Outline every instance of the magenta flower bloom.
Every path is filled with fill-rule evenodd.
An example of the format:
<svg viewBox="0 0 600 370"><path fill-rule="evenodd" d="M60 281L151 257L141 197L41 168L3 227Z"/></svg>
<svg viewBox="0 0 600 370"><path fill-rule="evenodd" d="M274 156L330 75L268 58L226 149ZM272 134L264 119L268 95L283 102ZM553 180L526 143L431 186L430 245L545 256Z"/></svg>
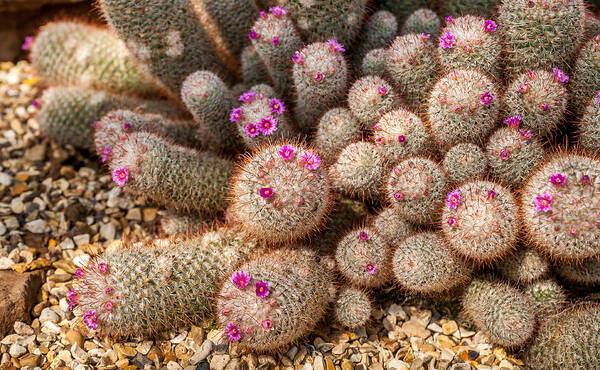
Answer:
<svg viewBox="0 0 600 370"><path fill-rule="evenodd" d="M264 298L270 294L268 286L268 283L265 282L261 280L262 281L257 282L256 285L256 295L261 298Z"/></svg>
<svg viewBox="0 0 600 370"><path fill-rule="evenodd" d="M487 92L486 92L480 96L480 102L486 106L490 104L494 98L494 97L491 93Z"/></svg>
<svg viewBox="0 0 600 370"><path fill-rule="evenodd" d="M451 24L453 22L453 18L452 16L448 16L445 18L445 22L448 24Z"/></svg>
<svg viewBox="0 0 600 370"><path fill-rule="evenodd" d="M108 273L109 269L108 265L105 263L99 263L98 266L98 270L101 274L105 274Z"/></svg>
<svg viewBox="0 0 600 370"><path fill-rule="evenodd" d="M281 114L286 110L284 103L281 100L276 98L272 98L269 102L271 111L272 113Z"/></svg>
<svg viewBox="0 0 600 370"><path fill-rule="evenodd" d="M521 84L518 90L519 93L524 93L528 91L529 86L527 81L526 81L522 84Z"/></svg>
<svg viewBox="0 0 600 370"><path fill-rule="evenodd" d="M258 36L257 32L253 29L252 28L249 32L248 36L250 40L254 40L258 38Z"/></svg>
<svg viewBox="0 0 600 370"><path fill-rule="evenodd" d="M549 107L548 104L544 103L543 103L541 107L541 108L543 111L547 111Z"/></svg>
<svg viewBox="0 0 600 370"><path fill-rule="evenodd" d="M105 293L109 295L111 295L113 293L113 289L111 287L107 287L105 290Z"/></svg>
<svg viewBox="0 0 600 370"><path fill-rule="evenodd" d="M273 324L272 320L268 319L266 319L261 322L261 327L265 330L270 331L268 330L273 330Z"/></svg>
<svg viewBox="0 0 600 370"><path fill-rule="evenodd" d="M487 194L487 199L490 200L495 199L495 197L497 193L493 190L489 190Z"/></svg>
<svg viewBox="0 0 600 370"><path fill-rule="evenodd" d="M553 74L556 80L563 83L567 83L569 80L569 76L562 70L558 68L554 67L553 70L552 68Z"/></svg>
<svg viewBox="0 0 600 370"><path fill-rule="evenodd" d="M583 175L581 180L583 184L584 183L585 184L589 182L590 180L589 176L587 175ZM600 216L600 213L599 214Z"/></svg>
<svg viewBox="0 0 600 370"><path fill-rule="evenodd" d="M430 39L431 35L428 33L423 34L421 36L422 40L426 40Z"/></svg>
<svg viewBox="0 0 600 370"><path fill-rule="evenodd" d="M97 317L94 311L90 310L89 312L84 315L84 319L83 320L86 325L89 329L96 330L98 326L98 322Z"/></svg>
<svg viewBox="0 0 600 370"><path fill-rule="evenodd" d="M484 27L485 31L490 32L490 33L495 31L497 28L497 23L492 20L486 20L484 24Z"/></svg>
<svg viewBox="0 0 600 370"><path fill-rule="evenodd" d="M522 137L527 140L531 139L531 138L533 135L533 131L531 130L520 130L519 132Z"/></svg>
<svg viewBox="0 0 600 370"><path fill-rule="evenodd" d="M230 341L233 342L239 341L241 338L241 332L237 326L232 322L230 322L226 325L225 332L225 333Z"/></svg>
<svg viewBox="0 0 600 370"><path fill-rule="evenodd" d="M453 227L456 223L456 219L454 217L450 217L447 222L450 227Z"/></svg>
<svg viewBox="0 0 600 370"><path fill-rule="evenodd" d="M33 42L33 37L29 36L26 36L23 44L21 47L22 50L30 50Z"/></svg>
<svg viewBox="0 0 600 370"><path fill-rule="evenodd" d="M259 16L264 19L265 19L267 15L265 11L263 10L262 9L259 13Z"/></svg>
<svg viewBox="0 0 600 370"><path fill-rule="evenodd" d="M230 121L233 122L237 122L242 118L243 112L243 108L241 107L237 107L232 110L230 114Z"/></svg>
<svg viewBox="0 0 600 370"><path fill-rule="evenodd" d="M597 94L598 103L600 104L600 90Z"/></svg>
<svg viewBox="0 0 600 370"><path fill-rule="evenodd" d="M274 47L275 46L279 45L279 38L276 36L274 36L271 41L271 43Z"/></svg>
<svg viewBox="0 0 600 370"><path fill-rule="evenodd" d="M114 308L114 303L110 301L106 301L103 306L104 306L104 309L109 312Z"/></svg>
<svg viewBox="0 0 600 370"><path fill-rule="evenodd" d="M81 278L83 275L83 270L79 269L77 269L75 275L77 278Z"/></svg>
<svg viewBox="0 0 600 370"><path fill-rule="evenodd" d="M301 162L305 162L305 167L310 170L315 170L319 168L321 161L321 160L316 152L313 152L310 150L305 151L300 157Z"/></svg>
<svg viewBox="0 0 600 370"><path fill-rule="evenodd" d="M337 40L333 39L331 39L327 42L331 50L335 52L345 52L345 49L342 44L340 44Z"/></svg>
<svg viewBox="0 0 600 370"><path fill-rule="evenodd" d="M369 263L365 265L365 270L368 274L372 275L375 274L378 268L375 264Z"/></svg>
<svg viewBox="0 0 600 370"><path fill-rule="evenodd" d="M129 175L129 170L125 167L121 167L114 170L113 169L112 177L113 181L119 186L124 186L127 181L128 181Z"/></svg>
<svg viewBox="0 0 600 370"><path fill-rule="evenodd" d="M359 235L360 239L363 240L368 240L369 238L368 234L364 231L361 231Z"/></svg>
<svg viewBox="0 0 600 370"><path fill-rule="evenodd" d="M97 128L98 124L97 120L96 122L95 120L92 124L93 127L96 128Z"/></svg>
<svg viewBox="0 0 600 370"><path fill-rule="evenodd" d="M37 109L39 109L41 105L39 103L37 100L35 100L32 102L32 106Z"/></svg>
<svg viewBox="0 0 600 370"><path fill-rule="evenodd" d="M259 194L262 198L266 199L270 199L273 194L274 193L272 188L260 188L259 190Z"/></svg>
<svg viewBox="0 0 600 370"><path fill-rule="evenodd" d="M269 10L274 16L279 17L279 16L287 14L287 9L280 6L277 6L269 8Z"/></svg>
<svg viewBox="0 0 600 370"><path fill-rule="evenodd" d="M440 47L444 49L448 48L452 48L455 43L456 42L455 37L452 33L448 32L446 32L440 39Z"/></svg>
<svg viewBox="0 0 600 370"><path fill-rule="evenodd" d="M554 195L546 192L545 190L544 193L541 195L536 196L534 203L535 211L539 212L541 211L546 212L551 210L551 206Z"/></svg>
<svg viewBox="0 0 600 370"><path fill-rule="evenodd" d="M259 130L257 126L253 124L251 124L245 127L245 131L248 136L252 138L256 137L259 133Z"/></svg>
<svg viewBox="0 0 600 370"><path fill-rule="evenodd" d="M263 117L257 124L258 128L264 136L265 135L270 135L277 130L277 126L278 122L277 119L273 118L269 116L270 117Z"/></svg>
<svg viewBox="0 0 600 370"><path fill-rule="evenodd" d="M398 138L398 142L400 143L404 143L406 139L404 135L399 135Z"/></svg>
<svg viewBox="0 0 600 370"><path fill-rule="evenodd" d="M510 152L506 146L500 154L500 158L503 160L506 160L510 158Z"/></svg>
<svg viewBox="0 0 600 370"><path fill-rule="evenodd" d="M516 116L512 116L505 119L504 122L507 126L514 129L518 128L519 125L522 118L518 115L514 115Z"/></svg>
<svg viewBox="0 0 600 370"><path fill-rule="evenodd" d="M399 192L397 192L394 194L394 198L397 200L402 200L403 198L403 193Z"/></svg>
<svg viewBox="0 0 600 370"><path fill-rule="evenodd" d="M302 64L304 62L304 58L297 50L292 58L292 61L297 64Z"/></svg>
<svg viewBox="0 0 600 370"><path fill-rule="evenodd" d="M289 145L285 145L280 149L279 153L282 158L286 160L290 160L292 157L295 150L295 148Z"/></svg>
<svg viewBox="0 0 600 370"><path fill-rule="evenodd" d="M316 82L320 82L324 79L324 75L320 72L318 72L315 74L314 81Z"/></svg>
<svg viewBox="0 0 600 370"><path fill-rule="evenodd" d="M460 189L457 189L453 191L448 193L447 196L446 200L446 204L449 209L456 209L461 202L461 193Z"/></svg>
<svg viewBox="0 0 600 370"><path fill-rule="evenodd" d="M239 271L234 273L231 277L231 281L239 288L241 288L245 287L249 284L250 280L251 279L249 274L244 271Z"/></svg>
<svg viewBox="0 0 600 370"><path fill-rule="evenodd" d="M68 309L71 310L72 310L74 304L76 303L77 295L76 291L72 288L67 292L68 305Z"/></svg>
<svg viewBox="0 0 600 370"><path fill-rule="evenodd" d="M251 102L253 101L255 97L255 93L252 91L248 91L239 96L239 101L246 102Z"/></svg>
<svg viewBox="0 0 600 370"><path fill-rule="evenodd" d="M103 151L103 154L101 158L101 162L103 163L107 161L110 155L111 151L109 146L106 146Z"/></svg>
<svg viewBox="0 0 600 370"><path fill-rule="evenodd" d="M379 86L377 89L379 95L383 96L387 94L387 88L384 86Z"/></svg>
<svg viewBox="0 0 600 370"><path fill-rule="evenodd" d="M552 184L557 186L564 185L566 181L566 176L563 175L559 173L553 173L549 181Z"/></svg>

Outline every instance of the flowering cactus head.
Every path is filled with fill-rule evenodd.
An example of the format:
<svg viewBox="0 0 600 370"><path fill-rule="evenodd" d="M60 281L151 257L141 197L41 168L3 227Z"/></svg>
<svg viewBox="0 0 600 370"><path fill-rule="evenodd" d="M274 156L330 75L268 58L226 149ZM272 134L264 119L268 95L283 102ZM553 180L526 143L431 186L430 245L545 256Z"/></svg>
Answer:
<svg viewBox="0 0 600 370"><path fill-rule="evenodd" d="M410 156L426 155L431 150L428 150L429 134L422 121L417 115L403 108L388 112L383 115L377 123L373 127L373 142L383 148L383 153L388 161L395 163Z"/></svg>
<svg viewBox="0 0 600 370"><path fill-rule="evenodd" d="M395 108L398 99L390 84L386 82L382 77L370 75L357 80L351 87L348 93L348 106L356 118L365 126L375 124L381 116Z"/></svg>

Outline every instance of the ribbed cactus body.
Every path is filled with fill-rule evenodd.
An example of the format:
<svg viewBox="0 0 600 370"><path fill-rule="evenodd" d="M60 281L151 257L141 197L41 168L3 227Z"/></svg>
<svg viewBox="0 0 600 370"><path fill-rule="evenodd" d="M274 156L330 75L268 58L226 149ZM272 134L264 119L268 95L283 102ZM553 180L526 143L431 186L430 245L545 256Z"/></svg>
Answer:
<svg viewBox="0 0 600 370"><path fill-rule="evenodd" d="M543 253L548 255L553 259L575 261L599 255L600 251L600 189L598 185L600 181L600 160L569 153L558 153L552 157L543 165L533 173L521 190L521 211L523 215L523 224L529 240Z"/></svg>
<svg viewBox="0 0 600 370"><path fill-rule="evenodd" d="M522 248L503 259L498 265L498 269L502 276L514 283L521 284L528 284L538 280L548 273L549 269L549 264L535 249L529 248Z"/></svg>
<svg viewBox="0 0 600 370"><path fill-rule="evenodd" d="M588 258L576 263L562 263L558 265L555 270L559 276L571 282L587 285L600 285L600 263L597 258L593 257L592 258Z"/></svg>
<svg viewBox="0 0 600 370"><path fill-rule="evenodd" d="M265 65L253 45L248 45L243 50L240 58L241 62L241 72L243 81L246 85L251 86L263 83L271 84L269 74Z"/></svg>
<svg viewBox="0 0 600 370"><path fill-rule="evenodd" d="M413 33L416 34L423 34L438 35L440 30L441 24L440 18L433 10L425 8L418 9L409 16L404 23L401 30L401 34L405 35Z"/></svg>
<svg viewBox="0 0 600 370"><path fill-rule="evenodd" d="M361 126L358 121L347 108L333 108L324 113L318 122L318 126L314 138L314 144L319 153L322 153L322 158L325 163L330 164L334 162L343 148L361 138Z"/></svg>
<svg viewBox="0 0 600 370"><path fill-rule="evenodd" d="M334 313L336 321L343 326L352 329L364 326L371 316L372 306L369 296L362 290L352 287L345 287L339 292L334 308Z"/></svg>
<svg viewBox="0 0 600 370"><path fill-rule="evenodd" d="M390 247L394 248L406 239L409 235L413 233L413 226L407 221L392 207L386 207L374 218L371 225L380 237L384 239Z"/></svg>
<svg viewBox="0 0 600 370"><path fill-rule="evenodd" d="M388 161L395 163L408 157L412 156L427 155L431 151L429 133L421 119L415 114L409 111L405 108L400 108L384 114L373 128L373 142L382 148L382 151Z"/></svg>
<svg viewBox="0 0 600 370"><path fill-rule="evenodd" d="M543 322L547 320L552 320L553 316L559 312L566 302L567 298L560 285L555 281L551 279L534 282L525 288L526 293L534 304L537 311L537 315L539 322Z"/></svg>
<svg viewBox="0 0 600 370"><path fill-rule="evenodd" d="M335 289L332 272L319 261L316 253L305 248L294 248L290 247L273 251L256 257L241 265L235 273L225 280L217 300L217 307L219 314L219 321L230 341L239 343L243 348L256 352L270 352L280 349L307 334L316 326L327 310L329 304L335 297Z"/></svg>
<svg viewBox="0 0 600 370"><path fill-rule="evenodd" d="M461 183L470 180L482 177L486 173L488 166L488 161L486 156L482 149L477 145L470 143L461 143L454 146L448 150L445 155L442 164L449 181L453 183Z"/></svg>
<svg viewBox="0 0 600 370"><path fill-rule="evenodd" d="M353 114L364 126L368 126L377 122L381 116L395 108L398 104L398 98L389 83L379 76L368 75L358 80L350 87L348 94L348 105Z"/></svg>
<svg viewBox="0 0 600 370"><path fill-rule="evenodd" d="M120 93L129 93L141 95L158 94L163 90L158 83L134 58L129 52L122 41L114 34L108 30L82 23L72 22L56 22L47 24L42 27L32 46L31 53L32 63L43 80L49 85L69 85Z"/></svg>
<svg viewBox="0 0 600 370"><path fill-rule="evenodd" d="M380 10L371 16L365 25L363 33L360 38L360 40L353 54L352 64L355 70L360 70L360 67L365 55L371 50L379 48L385 48L394 38L398 31L398 23L395 16L391 13L384 10Z"/></svg>
<svg viewBox="0 0 600 370"><path fill-rule="evenodd" d="M589 102L585 109L582 117L576 124L578 138L578 142L581 148L592 153L600 153L600 100L599 95L595 95Z"/></svg>

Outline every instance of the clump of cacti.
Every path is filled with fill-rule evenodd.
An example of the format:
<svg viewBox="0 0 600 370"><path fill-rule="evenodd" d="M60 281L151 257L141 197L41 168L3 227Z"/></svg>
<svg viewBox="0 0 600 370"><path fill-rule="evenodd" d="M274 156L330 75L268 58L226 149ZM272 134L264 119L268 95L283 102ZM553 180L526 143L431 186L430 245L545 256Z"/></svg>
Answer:
<svg viewBox="0 0 600 370"><path fill-rule="evenodd" d="M548 262L534 249L530 248L522 248L503 259L498 265L498 269L502 276L515 283L523 284L527 284L538 280L548 273L550 267Z"/></svg>
<svg viewBox="0 0 600 370"><path fill-rule="evenodd" d="M372 310L372 305L369 296L363 290L349 286L343 289L339 292L335 303L334 310L336 321L341 325L351 329L364 326L371 316Z"/></svg>
<svg viewBox="0 0 600 370"><path fill-rule="evenodd" d="M444 157L442 164L447 176L448 180L453 183L460 183L482 177L486 173L488 166L488 161L486 156L482 149L477 145L470 143L461 143L454 146L447 151Z"/></svg>
<svg viewBox="0 0 600 370"><path fill-rule="evenodd" d="M421 119L415 114L404 108L400 108L389 112L383 115L377 123L373 127L373 140L376 145L380 145L387 160L394 163L411 156L427 155L430 150L429 146L429 134Z"/></svg>
<svg viewBox="0 0 600 370"><path fill-rule="evenodd" d="M403 35L414 33L415 34L425 34L436 35L440 32L441 22L439 17L432 9L422 8L412 13L406 20L402 26L401 33Z"/></svg>

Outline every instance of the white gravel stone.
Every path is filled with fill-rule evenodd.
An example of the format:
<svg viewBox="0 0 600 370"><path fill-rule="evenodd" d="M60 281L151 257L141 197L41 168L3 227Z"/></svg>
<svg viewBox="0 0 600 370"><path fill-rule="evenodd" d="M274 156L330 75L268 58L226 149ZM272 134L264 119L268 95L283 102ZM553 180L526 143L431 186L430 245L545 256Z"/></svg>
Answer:
<svg viewBox="0 0 600 370"><path fill-rule="evenodd" d="M60 244L61 249L66 250L70 250L75 248L75 244L71 238L65 238Z"/></svg>
<svg viewBox="0 0 600 370"><path fill-rule="evenodd" d="M82 254L73 258L73 264L76 266L81 268L86 266L88 263L90 259L90 255L86 254Z"/></svg>
<svg viewBox="0 0 600 370"><path fill-rule="evenodd" d="M11 267L14 263L15 262L11 259L7 257L0 257L0 270L6 270L10 269L10 265Z"/></svg>
<svg viewBox="0 0 600 370"><path fill-rule="evenodd" d="M90 235L88 234L81 234L76 236L75 237L74 235L73 240L77 246L85 245L90 243Z"/></svg>
<svg viewBox="0 0 600 370"><path fill-rule="evenodd" d="M24 336L29 336L33 334L34 334L34 330L27 324L20 321L16 321L13 326L15 333Z"/></svg>
<svg viewBox="0 0 600 370"><path fill-rule="evenodd" d="M43 324L48 321L55 323L59 321L59 316L52 308L48 307L43 309L40 315L39 319L42 324Z"/></svg>
<svg viewBox="0 0 600 370"><path fill-rule="evenodd" d="M37 219L25 224L26 231L27 230L33 233L40 234L49 231L49 228L45 220L39 219Z"/></svg>
<svg viewBox="0 0 600 370"><path fill-rule="evenodd" d="M115 225L111 222L104 224L100 227L100 236L102 237L106 240L113 240L115 237L116 233L116 229Z"/></svg>
<svg viewBox="0 0 600 370"><path fill-rule="evenodd" d="M11 357L16 358L26 353L27 352L26 348L16 343L15 343L11 345L9 349L9 353Z"/></svg>

